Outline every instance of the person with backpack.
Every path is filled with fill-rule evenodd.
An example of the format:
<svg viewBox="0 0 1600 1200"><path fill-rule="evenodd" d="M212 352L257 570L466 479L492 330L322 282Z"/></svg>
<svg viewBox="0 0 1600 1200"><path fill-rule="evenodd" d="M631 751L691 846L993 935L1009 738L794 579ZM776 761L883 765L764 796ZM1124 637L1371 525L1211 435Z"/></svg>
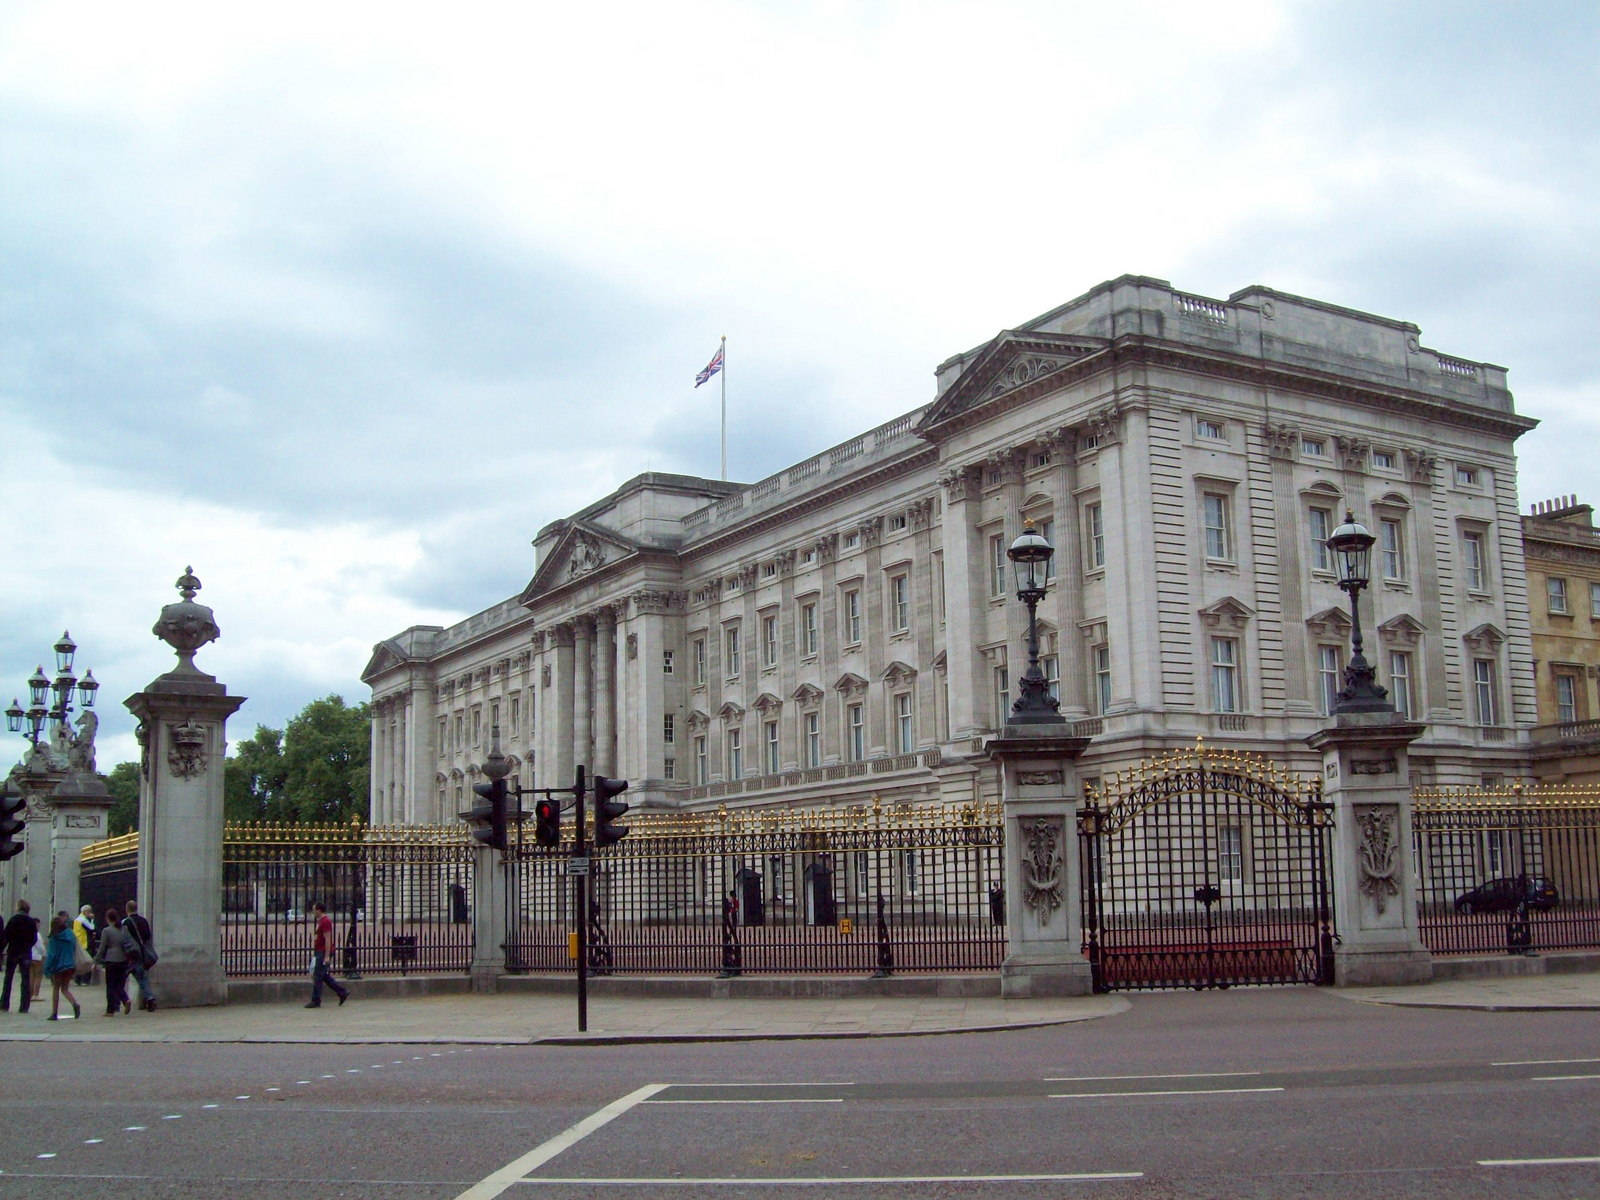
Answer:
<svg viewBox="0 0 1600 1200"><path fill-rule="evenodd" d="M153 1013L157 1007L157 999L149 978L149 971L157 960L153 939L153 931L148 921L137 909L137 902L130 898L125 905L125 916L122 922L122 928L129 940L129 971L139 987L142 1010Z"/></svg>

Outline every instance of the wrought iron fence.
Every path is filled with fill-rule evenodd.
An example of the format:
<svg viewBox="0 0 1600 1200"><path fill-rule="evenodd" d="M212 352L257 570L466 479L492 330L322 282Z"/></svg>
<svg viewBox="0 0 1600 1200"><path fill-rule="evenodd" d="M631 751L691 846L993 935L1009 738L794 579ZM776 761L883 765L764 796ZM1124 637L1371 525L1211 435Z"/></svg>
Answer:
<svg viewBox="0 0 1600 1200"><path fill-rule="evenodd" d="M1600 788L1559 785L1520 785L1499 789L1417 790L1413 798L1413 831L1418 876L1420 936L1430 952L1440 955L1600 947Z"/></svg>
<svg viewBox="0 0 1600 1200"><path fill-rule="evenodd" d="M306 973L311 943L310 908L320 900L334 919L339 949L335 963L347 973L467 972L471 962L474 935L469 904L473 886L474 853L463 826L293 825L230 823L224 829L222 894L219 898L221 964L228 976L292 976ZM80 896L98 912L136 896L138 833L87 846L82 857ZM151 913L159 937L161 914Z"/></svg>
<svg viewBox="0 0 1600 1200"><path fill-rule="evenodd" d="M306 973L311 940L309 910L320 901L333 919L340 952L335 958L345 973L467 972L472 961L473 929L469 904L473 891L474 851L463 826L369 826L229 824L223 837L222 966L228 976L296 975Z"/></svg>
<svg viewBox="0 0 1600 1200"><path fill-rule="evenodd" d="M588 958L592 972L645 974L874 973L995 970L1005 955L1002 823L999 807L886 806L875 804L837 810L631 815L627 840L593 853ZM575 970L570 950L575 908L569 844L547 849L524 843L511 855L506 949L508 969L539 972Z"/></svg>

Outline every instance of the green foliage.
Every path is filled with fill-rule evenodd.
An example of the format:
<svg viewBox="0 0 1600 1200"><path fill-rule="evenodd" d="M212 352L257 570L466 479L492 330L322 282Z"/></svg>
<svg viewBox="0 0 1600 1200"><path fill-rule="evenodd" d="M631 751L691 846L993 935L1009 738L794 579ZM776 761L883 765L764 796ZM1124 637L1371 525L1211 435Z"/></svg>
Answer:
<svg viewBox="0 0 1600 1200"><path fill-rule="evenodd" d="M282 731L258 725L253 735L235 744L225 763L224 814L227 822L264 821L283 823L346 822L367 816L369 777L369 704L348 707L339 695L332 695L309 703ZM111 833L116 834L138 827L138 764L119 764L105 780L115 800L111 813Z"/></svg>
<svg viewBox="0 0 1600 1200"><path fill-rule="evenodd" d="M367 815L370 747L368 703L347 707L341 696L332 695L308 704L286 727L283 746L284 783L298 820L308 822L344 822Z"/></svg>
<svg viewBox="0 0 1600 1200"><path fill-rule="evenodd" d="M138 829L139 811L139 763L125 762L116 765L109 774L101 777L113 799L108 818L109 836L118 836Z"/></svg>
<svg viewBox="0 0 1600 1200"><path fill-rule="evenodd" d="M252 737L237 744L225 764L224 813L227 821L293 821L294 817L285 789L281 731L258 725Z"/></svg>

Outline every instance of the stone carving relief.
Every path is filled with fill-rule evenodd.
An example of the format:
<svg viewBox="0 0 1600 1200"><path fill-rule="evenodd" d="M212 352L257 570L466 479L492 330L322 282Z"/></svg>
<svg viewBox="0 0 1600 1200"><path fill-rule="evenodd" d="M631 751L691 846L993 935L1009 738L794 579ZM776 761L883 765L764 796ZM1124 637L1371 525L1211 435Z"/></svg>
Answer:
<svg viewBox="0 0 1600 1200"><path fill-rule="evenodd" d="M1423 485L1431 485L1438 460L1438 455L1427 451L1408 449L1403 452L1407 476L1412 483Z"/></svg>
<svg viewBox="0 0 1600 1200"><path fill-rule="evenodd" d="M580 530L576 533L568 562L568 577L577 577L590 572L604 565L607 560L606 549L601 542L586 532Z"/></svg>
<svg viewBox="0 0 1600 1200"><path fill-rule="evenodd" d="M1060 818L1048 817L1021 818L1019 826L1022 837L1022 901L1042 925L1048 925L1052 914L1062 906L1064 866L1062 852L1063 824Z"/></svg>
<svg viewBox="0 0 1600 1200"><path fill-rule="evenodd" d="M1270 456L1277 459L1293 459L1298 451L1300 440L1300 433L1298 429L1283 423L1266 424L1263 430L1263 434Z"/></svg>
<svg viewBox="0 0 1600 1200"><path fill-rule="evenodd" d="M1046 378L1071 366L1074 360L1036 354L1026 354L1016 358L1003 369L989 386L984 399L988 400Z"/></svg>
<svg viewBox="0 0 1600 1200"><path fill-rule="evenodd" d="M1114 405L1088 416L1079 431L1079 440L1080 448L1086 440L1096 447L1116 443L1121 440L1122 414L1119 408Z"/></svg>
<svg viewBox="0 0 1600 1200"><path fill-rule="evenodd" d="M1360 875L1359 890L1373 901L1378 914L1384 914L1389 899L1400 894L1396 877L1400 863L1396 832L1398 816L1395 806L1374 806L1356 810L1360 839L1358 854Z"/></svg>
<svg viewBox="0 0 1600 1200"><path fill-rule="evenodd" d="M832 561L836 556L838 536L835 532L821 536L817 539L814 545L819 561L824 562Z"/></svg>
<svg viewBox="0 0 1600 1200"><path fill-rule="evenodd" d="M1343 469L1349 471L1362 471L1369 463L1370 442L1364 439L1336 436L1335 443Z"/></svg>
<svg viewBox="0 0 1600 1200"><path fill-rule="evenodd" d="M686 604L688 598L687 593L675 591L644 590L632 594L631 598L636 614L663 614L682 609Z"/></svg>
<svg viewBox="0 0 1600 1200"><path fill-rule="evenodd" d="M1059 770L1038 770L1036 771L1019 771L1017 778L1019 785L1037 787L1062 785L1064 780L1063 773Z"/></svg>
<svg viewBox="0 0 1600 1200"><path fill-rule="evenodd" d="M629 633L626 638L626 656L628 660L636 660L638 652L638 635L635 633Z"/></svg>
<svg viewBox="0 0 1600 1200"><path fill-rule="evenodd" d="M95 752L95 738L98 725L98 717L93 711L85 710L74 723L78 731L71 739L68 749L67 759L68 767L73 771L92 773L96 771Z"/></svg>
<svg viewBox="0 0 1600 1200"><path fill-rule="evenodd" d="M882 517L872 517L860 522L858 528L863 545L869 547L877 544L880 539L883 523Z"/></svg>
<svg viewBox="0 0 1600 1200"><path fill-rule="evenodd" d="M944 490L948 504L972 499L975 473L972 467L962 466L949 469L940 474L939 481Z"/></svg>
<svg viewBox="0 0 1600 1200"><path fill-rule="evenodd" d="M67 828L98 829L101 824L99 815L85 814L67 814L64 823Z"/></svg>
<svg viewBox="0 0 1600 1200"><path fill-rule="evenodd" d="M187 720L181 724L169 726L168 766L175 778L188 779L203 773L207 766L206 743L206 728L191 720Z"/></svg>
<svg viewBox="0 0 1600 1200"><path fill-rule="evenodd" d="M912 529L921 529L927 527L931 520L934 502L932 497L926 497L913 503L907 511L908 523Z"/></svg>

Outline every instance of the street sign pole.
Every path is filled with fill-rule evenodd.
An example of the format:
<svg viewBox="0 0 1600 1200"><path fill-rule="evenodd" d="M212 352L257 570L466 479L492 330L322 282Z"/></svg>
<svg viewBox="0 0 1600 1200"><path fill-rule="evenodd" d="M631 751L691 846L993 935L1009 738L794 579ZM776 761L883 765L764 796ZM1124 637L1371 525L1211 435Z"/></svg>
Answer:
<svg viewBox="0 0 1600 1200"><path fill-rule="evenodd" d="M578 921L577 936L578 961L577 966L578 1032L587 1032L587 938L589 919L589 886L585 815L585 766L577 765L574 793L575 836L570 873L575 891L575 909ZM575 866L581 860L582 868Z"/></svg>

